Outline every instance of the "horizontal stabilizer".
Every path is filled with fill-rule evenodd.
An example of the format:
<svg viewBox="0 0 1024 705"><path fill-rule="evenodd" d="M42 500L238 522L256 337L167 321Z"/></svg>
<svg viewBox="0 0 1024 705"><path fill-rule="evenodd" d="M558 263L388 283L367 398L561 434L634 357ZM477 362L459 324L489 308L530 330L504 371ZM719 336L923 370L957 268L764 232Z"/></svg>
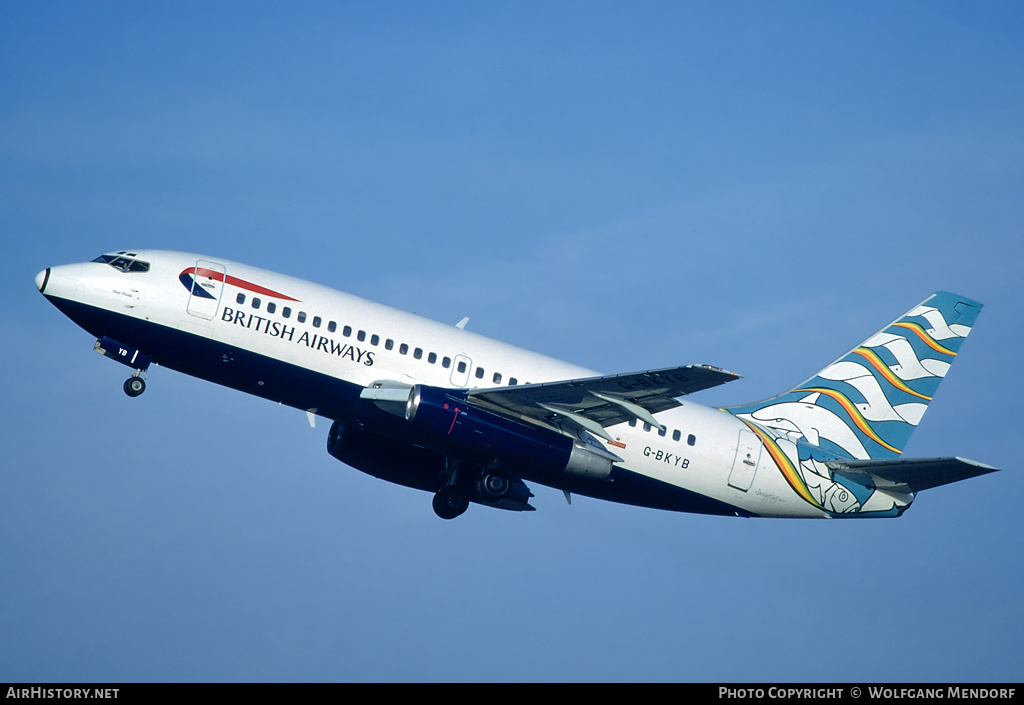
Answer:
<svg viewBox="0 0 1024 705"><path fill-rule="evenodd" d="M889 489L899 492L916 492L997 471L998 469L978 462L957 457L949 458L845 460L827 462L826 465L836 474L864 486L872 486L882 489Z"/></svg>

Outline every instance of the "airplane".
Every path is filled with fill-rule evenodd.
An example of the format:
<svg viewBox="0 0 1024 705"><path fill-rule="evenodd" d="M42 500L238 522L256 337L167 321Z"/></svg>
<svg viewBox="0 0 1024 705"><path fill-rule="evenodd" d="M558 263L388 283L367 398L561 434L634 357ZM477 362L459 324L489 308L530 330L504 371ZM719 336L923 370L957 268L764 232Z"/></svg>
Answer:
<svg viewBox="0 0 1024 705"><path fill-rule="evenodd" d="M151 364L165 367L304 411L313 427L318 416L332 422L326 443L330 455L355 469L390 482L432 493L434 513L446 520L462 515L471 503L514 511L534 511L528 481L561 490L571 505L572 494L662 510L745 517L837 518L901 516L920 491L998 470L960 457L904 459L902 453L983 306L960 295L938 291L795 388L763 401L723 409L691 402L690 394L739 379L734 373L703 363L608 376L467 331L465 318L452 326L299 279L218 258L181 252L136 250L107 253L91 261L47 268L35 277L36 287L53 305L96 339L94 350L134 370L122 387L130 398L144 393Z"/></svg>

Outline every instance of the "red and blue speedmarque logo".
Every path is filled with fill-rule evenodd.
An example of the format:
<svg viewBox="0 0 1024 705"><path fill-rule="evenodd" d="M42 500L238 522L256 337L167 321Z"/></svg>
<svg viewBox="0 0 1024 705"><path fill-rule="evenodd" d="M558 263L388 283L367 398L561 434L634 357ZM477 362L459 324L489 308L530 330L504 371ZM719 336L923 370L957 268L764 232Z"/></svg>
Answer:
<svg viewBox="0 0 1024 705"><path fill-rule="evenodd" d="M192 295L202 298L213 299L217 298L202 286L201 281L204 278L229 284L253 293L289 301L299 302L299 300L239 278L227 275L223 272L201 267L190 267L185 269L180 273L179 280Z"/></svg>

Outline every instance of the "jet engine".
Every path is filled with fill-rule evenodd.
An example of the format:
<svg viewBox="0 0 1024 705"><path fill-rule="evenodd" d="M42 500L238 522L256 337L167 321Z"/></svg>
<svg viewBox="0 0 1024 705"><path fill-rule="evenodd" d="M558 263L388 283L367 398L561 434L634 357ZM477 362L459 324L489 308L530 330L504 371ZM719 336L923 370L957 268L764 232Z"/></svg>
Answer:
<svg viewBox="0 0 1024 705"><path fill-rule="evenodd" d="M612 464L617 458L598 446L577 441L557 431L518 421L469 403L466 391L385 381L372 384L362 392L361 397L372 402L382 409L403 419L436 447L453 448L484 463L490 458L496 458L546 473L565 474L596 481L606 481L611 474Z"/></svg>
<svg viewBox="0 0 1024 705"><path fill-rule="evenodd" d="M358 426L335 421L328 434L327 447L329 454L344 463L369 475L405 486L433 492L438 489L439 480L445 468L445 457L409 443L398 443L391 439L366 430Z"/></svg>
<svg viewBox="0 0 1024 705"><path fill-rule="evenodd" d="M355 425L335 421L329 431L327 446L329 454L346 464L369 475L401 485L436 493L449 470L449 460L443 455L412 443L402 442L377 434ZM470 471L479 476L467 486L468 500L514 511L531 511L535 509L527 503L533 495L523 481L489 469L472 470L468 465L462 472Z"/></svg>

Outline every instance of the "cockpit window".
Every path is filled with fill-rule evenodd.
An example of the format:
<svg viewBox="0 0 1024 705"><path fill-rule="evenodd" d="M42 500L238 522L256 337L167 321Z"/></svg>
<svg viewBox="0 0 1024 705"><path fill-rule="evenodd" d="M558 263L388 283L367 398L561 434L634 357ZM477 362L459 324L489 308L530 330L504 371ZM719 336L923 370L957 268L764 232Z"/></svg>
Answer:
<svg viewBox="0 0 1024 705"><path fill-rule="evenodd" d="M101 255L92 261L107 264L123 272L148 272L150 269L150 263L135 259L135 253L121 252L115 254L107 254Z"/></svg>

